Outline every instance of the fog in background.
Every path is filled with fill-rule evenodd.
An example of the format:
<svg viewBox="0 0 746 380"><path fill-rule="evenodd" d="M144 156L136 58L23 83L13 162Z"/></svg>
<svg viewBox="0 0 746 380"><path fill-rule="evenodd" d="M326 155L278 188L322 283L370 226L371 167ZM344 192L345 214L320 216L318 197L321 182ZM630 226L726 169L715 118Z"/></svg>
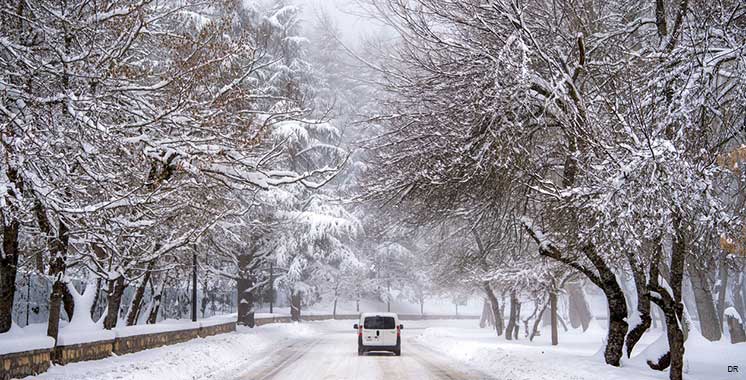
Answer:
<svg viewBox="0 0 746 380"><path fill-rule="evenodd" d="M306 26L314 24L322 13L325 12L331 16L341 34L342 40L345 44L357 44L362 39L376 35L380 35L384 28L382 23L369 16L365 6L359 0L294 0L294 3L302 9L303 13L303 20Z"/></svg>

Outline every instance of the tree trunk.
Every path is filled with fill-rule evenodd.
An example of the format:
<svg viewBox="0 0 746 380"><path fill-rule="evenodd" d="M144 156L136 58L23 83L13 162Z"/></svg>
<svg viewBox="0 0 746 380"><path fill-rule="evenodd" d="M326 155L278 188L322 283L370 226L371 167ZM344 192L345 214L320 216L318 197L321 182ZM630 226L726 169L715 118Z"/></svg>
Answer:
<svg viewBox="0 0 746 380"><path fill-rule="evenodd" d="M652 321L651 314L651 304L649 291L647 285L647 279L644 270L639 264L633 253L628 256L630 262L637 295L637 308L640 319L640 323L632 328L627 335L626 341L627 355L629 358L635 346L650 327ZM655 246L653 249L657 249Z"/></svg>
<svg viewBox="0 0 746 380"><path fill-rule="evenodd" d="M124 276L120 274L119 277L114 280L110 280L108 285L107 304L107 314L104 320L104 329L111 330L117 326L121 304L122 296L126 287Z"/></svg>
<svg viewBox="0 0 746 380"><path fill-rule="evenodd" d="M92 320L96 321L95 314L96 306L98 302L100 296L101 288L101 283L102 279L100 277L96 279L96 288L94 298L91 306L90 313Z"/></svg>
<svg viewBox="0 0 746 380"><path fill-rule="evenodd" d="M529 337L529 341L533 341L534 337L538 335L539 331L538 329L539 325L541 322L547 308L551 300L551 299L546 302L545 302L535 319L531 333Z"/></svg>
<svg viewBox="0 0 746 380"><path fill-rule="evenodd" d="M714 298L712 292L709 279L707 277L707 271L689 265L687 269L690 281L694 295L701 333L707 340L714 341L720 340L721 336L721 329L714 302Z"/></svg>
<svg viewBox="0 0 746 380"><path fill-rule="evenodd" d="M302 296L301 292L294 290L291 296L291 320L297 322L301 322L301 308Z"/></svg>
<svg viewBox="0 0 746 380"><path fill-rule="evenodd" d="M658 283L659 271L659 262L662 255L662 248L658 248L651 263L651 272L649 277L650 285L650 290L656 292L660 297L651 297L664 313L669 346L669 352L660 359L658 363L647 362L654 369L664 369L668 363L670 367L669 374L670 380L681 380L683 375L683 362L685 334L680 324L685 324L684 311L682 300L682 294L683 274L685 265L686 243L686 237L684 227L680 216L676 211L673 216L673 227L675 234L672 244L669 283L672 294Z"/></svg>
<svg viewBox="0 0 746 380"><path fill-rule="evenodd" d="M731 291L733 299L734 307L741 316L746 316L746 305L743 292L742 291L744 279L746 276L745 272L740 274L736 274L735 279L733 283Z"/></svg>
<svg viewBox="0 0 746 380"><path fill-rule="evenodd" d="M155 260L148 262L148 266L137 288L130 307L128 313L126 321L127 326L136 325L139 317L146 288L150 279L152 270L153 270L155 264Z"/></svg>
<svg viewBox="0 0 746 380"><path fill-rule="evenodd" d="M337 301L337 297L335 296L333 307L333 319L336 319Z"/></svg>
<svg viewBox="0 0 746 380"><path fill-rule="evenodd" d="M164 286L166 282L165 276L163 280L160 284L155 290L153 295L152 306L150 310L150 313L147 319L146 324L155 324L157 320L158 313L163 295Z"/></svg>
<svg viewBox="0 0 746 380"><path fill-rule="evenodd" d="M587 244L581 248L585 256L594 266L598 274L569 257L563 257L561 251L555 246L542 241L529 224L523 224L527 231L539 246L539 253L543 256L548 257L570 266L581 272L604 292L608 302L609 314L609 327L604 357L607 364L619 367L623 353L624 341L628 327L626 320L627 316L627 310L626 299L614 273L592 244Z"/></svg>
<svg viewBox="0 0 746 380"><path fill-rule="evenodd" d="M6 332L11 328L12 322L12 313L14 296L16 289L17 268L19 255L18 248L18 235L20 223L17 219L13 219L8 225L5 225L5 217L2 215L1 225L3 238L2 247L4 254L0 259L0 333Z"/></svg>
<svg viewBox="0 0 746 380"><path fill-rule="evenodd" d="M729 329L730 335L730 340L732 344L746 342L746 333L744 329L744 325L741 324L739 320L734 317L728 314L725 318Z"/></svg>
<svg viewBox="0 0 746 380"><path fill-rule="evenodd" d="M729 276L728 269L725 260L725 255L723 255L720 260L719 273L719 282L717 288L717 311L718 325L722 331L724 319L724 313L726 305L726 297L728 288L728 284Z"/></svg>
<svg viewBox="0 0 746 380"><path fill-rule="evenodd" d="M49 308L49 316L47 330L47 335L57 340L58 334L62 300L66 286L63 282L63 277L66 265L65 259L68 242L67 226L60 220L59 225L57 238L52 238L49 244L52 257L50 261L49 275L53 280L52 291L50 295ZM51 236L51 229L45 215L42 209L43 218L38 219L42 229L48 236Z"/></svg>
<svg viewBox="0 0 746 380"><path fill-rule="evenodd" d="M554 291L550 291L549 298L550 309L551 327L551 345L558 345L558 332L557 309L557 293Z"/></svg>
<svg viewBox="0 0 746 380"><path fill-rule="evenodd" d="M585 256L590 260L598 272L597 285L601 288L607 298L609 319L609 327L607 335L607 342L604 354L605 362L610 365L615 366L620 366L621 357L623 356L624 341L628 330L628 324L626 320L628 316L627 302L624 294L614 273L592 245L584 248Z"/></svg>
<svg viewBox="0 0 746 380"><path fill-rule="evenodd" d="M205 315L208 303L210 299L211 294L212 293L208 291L208 276L202 276L204 277L203 284L203 296L201 299L201 305L200 310L202 318L205 318Z"/></svg>
<svg viewBox="0 0 746 380"><path fill-rule="evenodd" d="M505 337L508 341L514 339L514 332L518 326L517 321L517 315L518 301L515 292L511 292L510 297L510 309L508 323L506 328Z"/></svg>
<svg viewBox="0 0 746 380"><path fill-rule="evenodd" d="M502 335L504 326L499 304L496 296L492 288L488 282L484 282L483 287L489 301L494 319L494 324L496 332L498 336Z"/></svg>
<svg viewBox="0 0 746 380"><path fill-rule="evenodd" d="M254 310L255 292L254 288L255 284L255 280L252 273L251 266L253 259L253 255L245 254L239 256L239 277L237 281L238 322L239 325L247 326L253 328L255 325L255 314Z"/></svg>
<svg viewBox="0 0 746 380"><path fill-rule="evenodd" d="M516 313L516 320L514 329L513 333L515 341L516 340L517 340L519 335L520 327L519 320L520 322L521 308L522 304L519 302L517 302Z"/></svg>
<svg viewBox="0 0 746 380"><path fill-rule="evenodd" d="M480 319L480 323L479 324L480 328L483 328L487 326L489 321L488 317L492 312L490 308L489 303L487 299L484 299L483 303L483 307Z"/></svg>
<svg viewBox="0 0 746 380"><path fill-rule="evenodd" d="M62 300L62 305L68 317L68 321L72 321L75 307L75 304L73 296L70 292L66 285L63 289Z"/></svg>
<svg viewBox="0 0 746 380"><path fill-rule="evenodd" d="M568 312L570 324L574 329L580 328L584 331L588 330L592 316L587 300L586 295L580 283L576 282L569 282L566 287L568 294L568 306L569 312Z"/></svg>

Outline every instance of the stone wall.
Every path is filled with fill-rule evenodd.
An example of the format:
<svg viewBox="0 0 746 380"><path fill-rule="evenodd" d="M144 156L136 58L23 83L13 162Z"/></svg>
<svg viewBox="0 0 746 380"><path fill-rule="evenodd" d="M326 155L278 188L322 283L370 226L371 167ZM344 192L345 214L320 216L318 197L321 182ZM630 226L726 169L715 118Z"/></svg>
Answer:
<svg viewBox="0 0 746 380"><path fill-rule="evenodd" d="M114 340L103 340L105 341L89 342L79 344L60 346L56 346L52 351L52 355L51 360L56 364L64 365L70 363L82 361L102 359L111 355L114 342Z"/></svg>
<svg viewBox="0 0 746 380"><path fill-rule="evenodd" d="M199 336L204 338L205 337L236 331L236 322L231 322L229 323L220 324L209 326L204 326L199 329Z"/></svg>
<svg viewBox="0 0 746 380"><path fill-rule="evenodd" d="M52 349L43 349L38 350L0 355L0 380L8 380L12 378L19 378L31 375L34 375L45 372L49 367L51 362Z"/></svg>
<svg viewBox="0 0 746 380"><path fill-rule="evenodd" d="M199 328L194 329L181 330L131 336L125 337L119 337L114 340L113 352L119 355L141 351L147 349L184 342L199 337Z"/></svg>

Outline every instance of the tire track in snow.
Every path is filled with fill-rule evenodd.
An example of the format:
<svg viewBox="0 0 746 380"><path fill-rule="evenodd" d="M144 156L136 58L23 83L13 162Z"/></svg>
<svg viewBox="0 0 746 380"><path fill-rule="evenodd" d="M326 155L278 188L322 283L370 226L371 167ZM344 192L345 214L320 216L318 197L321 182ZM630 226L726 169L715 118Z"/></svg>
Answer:
<svg viewBox="0 0 746 380"><path fill-rule="evenodd" d="M436 379L459 380L479 380L494 379L494 378L482 372L469 368L455 368L455 365L463 365L448 357L447 356L421 344L410 341L408 343L409 350L413 351L415 359L421 362L423 366L429 369L432 376Z"/></svg>
<svg viewBox="0 0 746 380"><path fill-rule="evenodd" d="M236 380L264 380L273 378L277 374L288 366L294 363L300 359L316 345L318 341L315 339L305 339L277 349L267 354L267 359L260 361L243 375L239 376Z"/></svg>

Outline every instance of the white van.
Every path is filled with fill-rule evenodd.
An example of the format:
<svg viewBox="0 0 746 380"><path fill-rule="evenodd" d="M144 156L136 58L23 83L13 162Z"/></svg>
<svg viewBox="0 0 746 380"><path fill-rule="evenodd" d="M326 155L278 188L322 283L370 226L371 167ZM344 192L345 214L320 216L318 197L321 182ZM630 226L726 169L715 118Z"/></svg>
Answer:
<svg viewBox="0 0 746 380"><path fill-rule="evenodd" d="M396 313L361 313L359 323L354 325L354 329L358 332L358 355L362 355L366 352L373 351L388 351L393 352L397 356L401 355L401 340L400 333L404 326L400 324Z"/></svg>

